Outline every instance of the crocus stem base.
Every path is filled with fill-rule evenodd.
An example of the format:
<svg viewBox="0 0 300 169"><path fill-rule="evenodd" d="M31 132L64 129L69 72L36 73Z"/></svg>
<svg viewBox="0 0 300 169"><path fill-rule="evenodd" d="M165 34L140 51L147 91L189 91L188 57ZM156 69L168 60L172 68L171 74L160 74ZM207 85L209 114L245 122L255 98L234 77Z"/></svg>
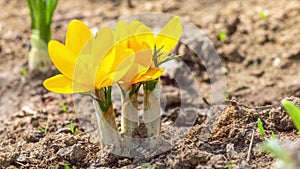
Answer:
<svg viewBox="0 0 300 169"><path fill-rule="evenodd" d="M111 147L110 145L114 146L113 147L113 151L118 154L122 152L121 139L116 125L115 116L114 110L112 104L110 106L106 112L103 112L100 108L97 101L95 99L94 101L94 105L96 108L96 112L99 130L100 132L101 142L101 146L102 148Z"/></svg>
<svg viewBox="0 0 300 169"><path fill-rule="evenodd" d="M122 112L121 125L123 137L124 144L123 142L125 148L131 149L135 146L134 137L134 132L137 130L138 126L138 119L139 121L138 112L138 104L137 93L132 93L131 95L130 92L123 94L122 101Z"/></svg>
<svg viewBox="0 0 300 169"><path fill-rule="evenodd" d="M31 49L29 55L29 59L28 63L29 65L29 69L33 71L36 70L42 72L46 72L50 69L51 65L51 61L49 56L48 53L47 47L47 43L39 37L39 31L37 30L32 30L32 33L30 39L31 45Z"/></svg>
<svg viewBox="0 0 300 169"><path fill-rule="evenodd" d="M155 88L152 90L148 90L144 88L144 115L143 113L145 126L147 128L147 132L148 144L149 148L154 148L157 144L158 139L160 134L161 123L160 112L160 94L159 83L156 83Z"/></svg>

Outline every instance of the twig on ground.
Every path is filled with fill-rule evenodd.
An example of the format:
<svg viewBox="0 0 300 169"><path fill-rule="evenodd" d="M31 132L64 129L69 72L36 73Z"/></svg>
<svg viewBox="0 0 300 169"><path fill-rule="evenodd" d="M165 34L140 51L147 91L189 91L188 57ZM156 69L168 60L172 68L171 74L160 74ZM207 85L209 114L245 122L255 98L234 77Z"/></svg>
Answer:
<svg viewBox="0 0 300 169"><path fill-rule="evenodd" d="M255 133L254 129L248 129L247 131L246 129L245 136L248 132L252 132L251 138L248 151L247 155L246 162L249 163L251 154L252 147L254 138L254 133Z"/></svg>

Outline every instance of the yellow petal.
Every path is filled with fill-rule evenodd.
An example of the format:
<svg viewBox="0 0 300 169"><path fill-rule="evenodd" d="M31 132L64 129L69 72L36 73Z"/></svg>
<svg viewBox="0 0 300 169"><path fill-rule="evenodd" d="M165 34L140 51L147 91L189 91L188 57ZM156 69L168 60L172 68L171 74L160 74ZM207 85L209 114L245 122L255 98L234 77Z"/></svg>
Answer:
<svg viewBox="0 0 300 169"><path fill-rule="evenodd" d="M154 35L151 29L145 25L141 25L137 28L135 36L137 41L140 43L144 43L143 42L147 43L149 47L154 48L154 46L155 40Z"/></svg>
<svg viewBox="0 0 300 169"><path fill-rule="evenodd" d="M97 35L95 42L93 45L93 54L92 54L95 59L96 66L97 65L99 65L99 69L102 71L109 73L109 72L113 71L113 64L112 64L114 60L113 53L114 55L113 50L112 52L114 46L115 40L114 34L112 30L106 27L103 27Z"/></svg>
<svg viewBox="0 0 300 169"><path fill-rule="evenodd" d="M77 57L76 54L67 48L62 44L57 41L53 40L51 40L48 45L48 49L49 55L52 61L58 70L63 74L70 79L74 78L73 77L74 66L76 62Z"/></svg>
<svg viewBox="0 0 300 169"><path fill-rule="evenodd" d="M153 68L149 69L149 70L145 72L141 72L135 76L133 80L132 79L131 84L135 84L136 83L149 81L154 80L158 78L163 74L164 70L165 69L154 68Z"/></svg>
<svg viewBox="0 0 300 169"><path fill-rule="evenodd" d="M92 38L88 40L86 44L83 48L77 60L75 73L73 79L75 81L79 83L91 86L95 84L100 84L107 78L102 76L103 73L108 73L113 71L112 66L113 60L112 55L110 51L113 46L114 42L114 35L111 29L105 27L100 30L97 34L96 39Z"/></svg>
<svg viewBox="0 0 300 169"><path fill-rule="evenodd" d="M114 71L113 73L107 74L103 74L100 82L99 79L97 84L96 82L96 88L99 89L103 88L104 87L112 86L114 82L113 80L114 76Z"/></svg>
<svg viewBox="0 0 300 169"><path fill-rule="evenodd" d="M68 78L61 74L54 76L45 80L43 83L46 89L52 92L63 94L81 93L90 91L90 88L87 87L83 85L81 85L75 88L73 88L72 80L68 79Z"/></svg>
<svg viewBox="0 0 300 169"><path fill-rule="evenodd" d="M93 36L91 32L87 26L82 22L78 20L72 20L69 24L66 35L66 43L65 41L66 47L67 47L71 49L76 55L79 55L80 51L88 40L93 37Z"/></svg>
<svg viewBox="0 0 300 169"><path fill-rule="evenodd" d="M116 26L116 32L115 30L116 36L117 41L122 41L127 38L128 38L129 33L128 32L128 25L127 23L123 21L119 21Z"/></svg>
<svg viewBox="0 0 300 169"><path fill-rule="evenodd" d="M163 50L164 54L160 57L160 61L162 61L167 55L175 46L178 42L182 33L182 26L180 22L180 20L178 16L175 16L169 21L156 37L155 40L155 42L157 49L163 47Z"/></svg>
<svg viewBox="0 0 300 169"><path fill-rule="evenodd" d="M146 68L149 68L151 66L152 60L152 51L148 45L148 44L144 42L139 46L140 50L136 51L135 52L136 57L135 58L135 64L142 66Z"/></svg>
<svg viewBox="0 0 300 169"><path fill-rule="evenodd" d="M143 25L145 24L139 21L135 20L133 22L132 20L129 24L129 34L134 34L139 26Z"/></svg>

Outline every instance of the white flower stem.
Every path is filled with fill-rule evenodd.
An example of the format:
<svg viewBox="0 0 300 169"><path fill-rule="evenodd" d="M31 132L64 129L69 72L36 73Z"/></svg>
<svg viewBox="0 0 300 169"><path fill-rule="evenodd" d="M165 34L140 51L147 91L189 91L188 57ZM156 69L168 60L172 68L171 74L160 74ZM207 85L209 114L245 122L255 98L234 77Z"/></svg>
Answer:
<svg viewBox="0 0 300 169"><path fill-rule="evenodd" d="M160 87L159 83L156 83L155 87L152 91L144 88L144 115L143 113L144 118L144 122L147 129L148 144L149 148L153 148L156 146L158 138L159 138L161 125L160 110Z"/></svg>
<svg viewBox="0 0 300 169"><path fill-rule="evenodd" d="M128 92L122 94L122 109L121 128L123 136L124 146L124 147L130 150L135 146L134 136L135 134L133 133L137 130L138 126L139 119L138 112L138 97L137 92L132 93L131 94L129 90Z"/></svg>
<svg viewBox="0 0 300 169"><path fill-rule="evenodd" d="M113 150L114 152L119 154L122 152L121 139L121 138L116 125L115 115L113 107L113 106L111 103L107 111L105 112L102 111L97 101L95 100L93 100L95 108L96 108L96 112L99 130L100 131L101 143L101 147L104 148L107 146L113 145Z"/></svg>
<svg viewBox="0 0 300 169"><path fill-rule="evenodd" d="M50 68L52 63L51 62L49 55L48 56L47 44L44 40L40 38L39 31L40 30L32 30L32 33L30 37L31 47L31 49L29 55L29 59L28 63L29 65L29 69L33 71L36 70L40 72L47 72Z"/></svg>
<svg viewBox="0 0 300 169"><path fill-rule="evenodd" d="M117 154L123 153L122 152L121 138L116 124L116 120L112 102L111 101L111 86L109 87L105 87L99 90L96 90L95 93L96 98L93 100L96 111L97 118L99 130L100 131L101 143L101 147L104 148L108 148L108 150L112 151Z"/></svg>

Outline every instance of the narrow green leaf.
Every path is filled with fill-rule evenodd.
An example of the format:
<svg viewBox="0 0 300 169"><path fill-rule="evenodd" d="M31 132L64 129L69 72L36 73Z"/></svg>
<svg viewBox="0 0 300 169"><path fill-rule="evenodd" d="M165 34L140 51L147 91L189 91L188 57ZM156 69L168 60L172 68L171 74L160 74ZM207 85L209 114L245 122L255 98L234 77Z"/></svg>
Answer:
<svg viewBox="0 0 300 169"><path fill-rule="evenodd" d="M36 10L34 0L27 0L27 3L30 11L31 25L31 29L36 29L36 17L35 19L36 14Z"/></svg>
<svg viewBox="0 0 300 169"><path fill-rule="evenodd" d="M104 112L108 111L107 110L106 107L102 101L97 101L99 105L101 110Z"/></svg>
<svg viewBox="0 0 300 169"><path fill-rule="evenodd" d="M46 35L47 31L46 28L47 30L46 25L46 16L45 5L45 1L41 0L38 0L39 14L39 27L40 35L41 39L42 39L47 43Z"/></svg>
<svg viewBox="0 0 300 169"><path fill-rule="evenodd" d="M164 60L159 63L158 62L158 66L162 65L162 64L174 59L176 59L180 57L180 55L174 55L172 54L170 55L164 59Z"/></svg>
<svg viewBox="0 0 300 169"><path fill-rule="evenodd" d="M275 135L273 131L272 130L271 137L273 140L275 137Z"/></svg>
<svg viewBox="0 0 300 169"><path fill-rule="evenodd" d="M283 103L282 104L283 106L286 110L289 115L292 119L295 126L298 131L300 131L300 109L295 105L289 101L285 100L281 102Z"/></svg>
<svg viewBox="0 0 300 169"><path fill-rule="evenodd" d="M73 135L75 132L75 127L73 123L71 123L68 125L71 132Z"/></svg>
<svg viewBox="0 0 300 169"><path fill-rule="evenodd" d="M259 131L263 139L265 139L265 134L264 130L263 125L260 118L259 117L257 122L259 130Z"/></svg>
<svg viewBox="0 0 300 169"><path fill-rule="evenodd" d="M143 83L144 87L144 90L153 91L154 90L157 83L159 79L157 79Z"/></svg>
<svg viewBox="0 0 300 169"><path fill-rule="evenodd" d="M58 0L47 0L47 18L46 16L47 24L48 24L50 25L52 21L52 17L56 8L57 4L58 4Z"/></svg>

